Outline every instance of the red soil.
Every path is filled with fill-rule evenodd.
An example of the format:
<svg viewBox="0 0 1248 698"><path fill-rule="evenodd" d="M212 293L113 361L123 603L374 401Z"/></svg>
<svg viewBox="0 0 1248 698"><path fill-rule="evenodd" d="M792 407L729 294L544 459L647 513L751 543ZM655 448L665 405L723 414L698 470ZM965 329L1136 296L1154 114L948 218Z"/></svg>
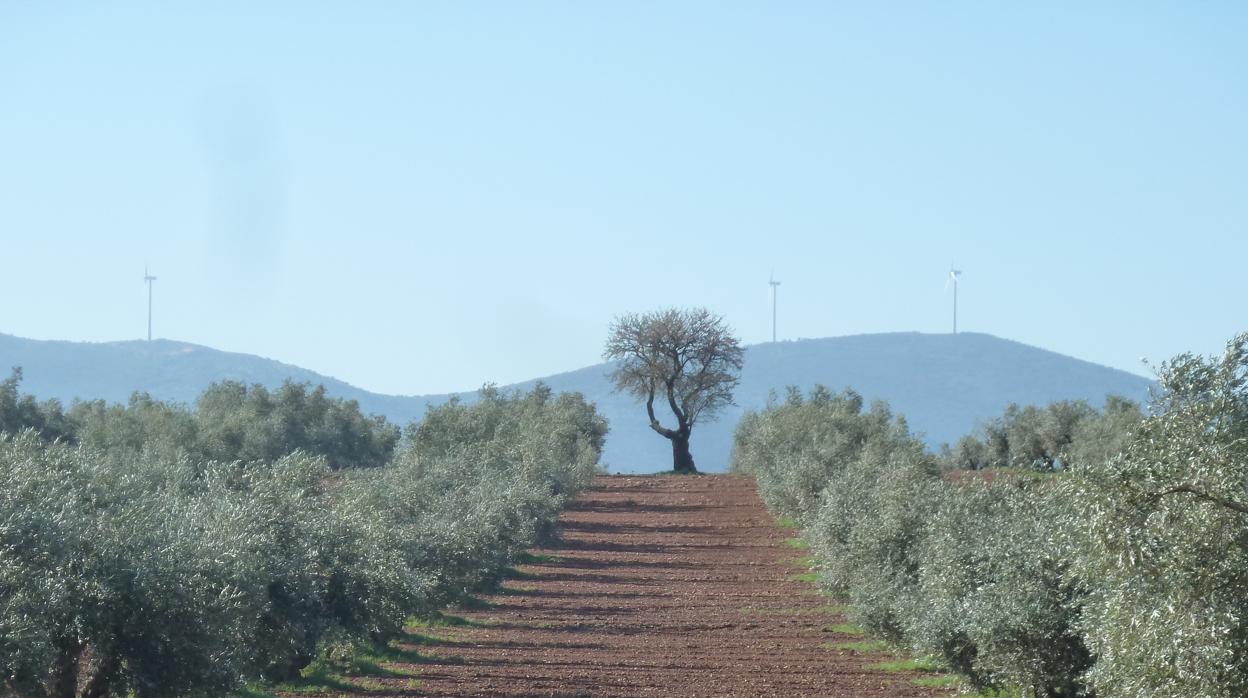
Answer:
<svg viewBox="0 0 1248 698"><path fill-rule="evenodd" d="M441 696L948 696L952 690L920 687L910 682L924 673L889 673L871 666L896 657L820 646L863 639L827 629L845 620L839 609L794 575L807 571L793 564L803 553L783 544L793 533L777 527L759 500L752 480L736 476L652 477L603 476L562 515L560 541L543 550L482 607L461 614L468 624L422 631L435 639L412 637L404 648L422 654L411 663L386 665L415 678L380 677L367 679L371 688L358 695Z"/></svg>

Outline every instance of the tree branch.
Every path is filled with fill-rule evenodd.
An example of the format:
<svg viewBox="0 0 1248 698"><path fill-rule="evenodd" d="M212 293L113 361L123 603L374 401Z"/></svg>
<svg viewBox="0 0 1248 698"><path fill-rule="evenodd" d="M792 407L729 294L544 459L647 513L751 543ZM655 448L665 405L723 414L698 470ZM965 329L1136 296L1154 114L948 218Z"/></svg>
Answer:
<svg viewBox="0 0 1248 698"><path fill-rule="evenodd" d="M1183 484L1174 486L1150 496L1149 498L1154 500L1170 494L1179 493L1189 493L1200 499L1215 503L1223 507L1248 516L1248 506L1202 490L1191 484Z"/></svg>
<svg viewBox="0 0 1248 698"><path fill-rule="evenodd" d="M676 417L681 431L687 426L687 417L678 405L674 393L674 380L667 380L665 383L667 400L670 408Z"/></svg>
<svg viewBox="0 0 1248 698"><path fill-rule="evenodd" d="M646 407L650 422L649 425L653 430L671 440L676 434L670 430L663 428L657 419L654 411L653 404L655 396L653 380L651 381L647 397Z"/></svg>

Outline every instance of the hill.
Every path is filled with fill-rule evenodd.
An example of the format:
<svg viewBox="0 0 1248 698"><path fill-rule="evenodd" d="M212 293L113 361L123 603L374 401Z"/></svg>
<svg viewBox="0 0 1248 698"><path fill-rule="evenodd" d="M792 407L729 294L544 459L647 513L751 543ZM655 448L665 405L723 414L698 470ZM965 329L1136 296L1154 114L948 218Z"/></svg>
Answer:
<svg viewBox="0 0 1248 698"><path fill-rule="evenodd" d="M9 367L21 366L24 375L20 390L45 398L56 398L67 404L76 398L125 402L133 391L144 391L162 400L193 404L198 395L212 382L229 379L275 387L287 379L325 385L331 395L358 401L365 412L384 415L402 425L424 413L426 401L416 398L376 394L310 370L249 354L226 352L199 345L169 340L104 342L98 343L24 339L0 333L0 374L7 378Z"/></svg>
<svg viewBox="0 0 1248 698"><path fill-rule="evenodd" d="M744 411L764 407L770 394L791 385L807 389L819 383L835 390L851 386L867 399L887 399L931 445L953 441L1004 409L1008 403L1041 404L1060 399L1084 399L1099 406L1109 393L1144 401L1153 382L1136 375L980 333L942 334L890 333L768 343L748 347L735 407L727 409L717 421L700 425L694 432L692 450L701 470L721 470L727 466L734 426ZM330 395L357 400L363 409L404 425L422 415L428 405L443 403L450 395L394 396L372 393L309 370L252 355L224 352L193 344L166 340L89 343L31 340L0 334L0 367L23 366L23 390L43 398L56 397L67 403L78 396L124 402L132 391L141 390L163 399L189 403L212 381L232 379L274 387L286 379L325 384ZM540 379L557 391L578 390L596 403L612 424L604 460L614 472L645 472L670 468L670 448L645 423L644 409L627 397L611 393L606 364L600 364ZM536 380L506 387L529 388Z"/></svg>

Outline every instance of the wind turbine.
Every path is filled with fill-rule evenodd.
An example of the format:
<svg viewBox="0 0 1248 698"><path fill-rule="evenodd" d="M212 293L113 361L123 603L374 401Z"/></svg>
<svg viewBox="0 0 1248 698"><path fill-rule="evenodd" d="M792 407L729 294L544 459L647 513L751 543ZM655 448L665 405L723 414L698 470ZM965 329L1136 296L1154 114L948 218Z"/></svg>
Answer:
<svg viewBox="0 0 1248 698"><path fill-rule="evenodd" d="M774 270L769 277L769 285L771 288L771 294L773 317L773 326L772 341L774 344L777 340L777 334L776 329L777 325L776 320L777 315L776 310L777 289L781 282L774 279Z"/></svg>
<svg viewBox="0 0 1248 698"><path fill-rule="evenodd" d="M147 286L148 294L148 325L147 340L150 342L152 338L152 286L157 277L150 275L146 263L145 265L144 280Z"/></svg>
<svg viewBox="0 0 1248 698"><path fill-rule="evenodd" d="M957 334L957 304L958 282L962 271L953 268L951 263L948 279L946 283L946 290L951 283L953 287L953 333Z"/></svg>

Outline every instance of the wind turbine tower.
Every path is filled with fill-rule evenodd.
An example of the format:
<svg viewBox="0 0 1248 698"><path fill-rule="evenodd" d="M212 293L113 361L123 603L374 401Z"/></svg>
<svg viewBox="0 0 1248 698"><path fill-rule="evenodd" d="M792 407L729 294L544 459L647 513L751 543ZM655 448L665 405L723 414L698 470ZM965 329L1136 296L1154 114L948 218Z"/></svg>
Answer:
<svg viewBox="0 0 1248 698"><path fill-rule="evenodd" d="M951 283L953 288L953 333L957 334L957 310L958 280L963 271L954 269L951 264L949 275L949 279L946 286Z"/></svg>
<svg viewBox="0 0 1248 698"><path fill-rule="evenodd" d="M773 317L773 324L772 341L774 344L777 340L777 312L776 314L777 306L776 300L777 298L777 289L781 282L774 279L774 271L769 280L769 285L771 288L771 294Z"/></svg>
<svg viewBox="0 0 1248 698"><path fill-rule="evenodd" d="M148 323L147 340L150 342L152 338L152 286L157 277L149 274L146 264L145 269L144 280L147 286L148 296Z"/></svg>

